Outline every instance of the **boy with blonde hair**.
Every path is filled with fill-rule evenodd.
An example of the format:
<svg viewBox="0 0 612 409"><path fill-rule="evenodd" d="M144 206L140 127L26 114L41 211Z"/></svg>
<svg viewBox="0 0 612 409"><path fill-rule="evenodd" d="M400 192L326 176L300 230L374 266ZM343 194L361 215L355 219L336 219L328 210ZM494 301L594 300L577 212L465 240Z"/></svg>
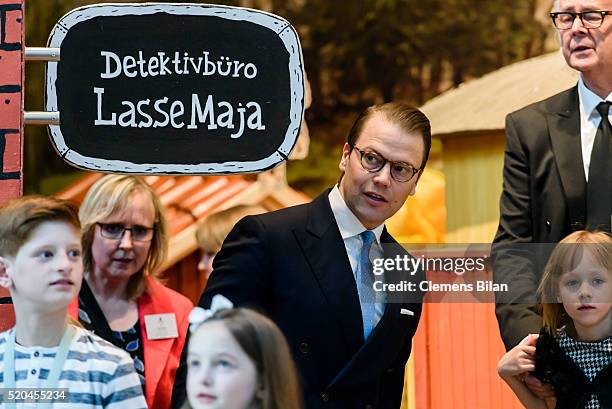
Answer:
<svg viewBox="0 0 612 409"><path fill-rule="evenodd" d="M67 201L42 197L25 197L10 202L0 209L0 286L7 288L13 300L16 323L15 327L0 334L0 388L4 388L4 396L0 401L6 408L46 407L77 409L112 408L147 408L138 377L129 355L91 333L68 322L67 308L77 295L81 285L83 270L81 255L80 228L77 208ZM27 398L27 402L18 400L13 398Z"/></svg>

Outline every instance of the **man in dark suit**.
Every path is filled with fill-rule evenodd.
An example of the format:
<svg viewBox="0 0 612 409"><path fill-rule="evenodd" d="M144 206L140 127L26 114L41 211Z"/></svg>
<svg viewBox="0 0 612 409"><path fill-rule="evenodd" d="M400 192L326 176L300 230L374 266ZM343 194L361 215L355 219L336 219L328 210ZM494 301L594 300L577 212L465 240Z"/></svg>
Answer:
<svg viewBox="0 0 612 409"><path fill-rule="evenodd" d="M215 294L223 294L237 306L256 308L271 317L284 332L296 361L307 408L355 409L360 408L399 409L401 402L405 367L421 311L421 294L408 294L394 304L373 295L373 280L371 260L402 251L384 227L384 222L401 208L408 196L413 194L428 157L431 141L429 121L421 112L404 104L389 103L368 108L355 122L344 145L339 167L342 173L339 184L310 203L262 215L245 217L234 227L214 261L212 275L199 305L207 308ZM398 276L385 275L385 281L399 280ZM415 281L423 279L422 271L411 277Z"/></svg>
<svg viewBox="0 0 612 409"><path fill-rule="evenodd" d="M506 349L514 348L528 333L538 333L542 323L536 308L536 291L550 247L541 243L556 243L573 231L584 229L610 231L612 208L612 159L610 115L609 109L612 98L612 0L559 0L551 17L560 37L563 54L568 65L581 73L578 85L559 94L510 114L506 120L506 141L503 190L500 207L500 221L493 248L495 281L509 284L511 292L498 296L496 312Z"/></svg>

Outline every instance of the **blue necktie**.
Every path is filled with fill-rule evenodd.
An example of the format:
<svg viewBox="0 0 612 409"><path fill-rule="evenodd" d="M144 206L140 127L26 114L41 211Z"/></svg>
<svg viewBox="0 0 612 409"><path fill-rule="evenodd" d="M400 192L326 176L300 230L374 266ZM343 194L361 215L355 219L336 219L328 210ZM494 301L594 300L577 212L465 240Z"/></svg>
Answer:
<svg viewBox="0 0 612 409"><path fill-rule="evenodd" d="M375 301L376 297L373 287L374 280L371 263L369 257L370 251L376 235L371 230L366 230L360 234L363 244L359 257L356 273L357 287L361 306L364 334L364 339L367 339L375 326L376 322L376 318Z"/></svg>

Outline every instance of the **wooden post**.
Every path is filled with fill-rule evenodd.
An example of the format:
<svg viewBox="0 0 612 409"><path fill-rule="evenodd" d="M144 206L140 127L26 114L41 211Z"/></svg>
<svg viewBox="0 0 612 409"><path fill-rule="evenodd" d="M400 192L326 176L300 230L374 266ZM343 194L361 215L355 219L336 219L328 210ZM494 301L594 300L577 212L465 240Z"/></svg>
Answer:
<svg viewBox="0 0 612 409"><path fill-rule="evenodd" d="M24 41L24 0L0 0L0 202L23 195L23 131L25 46ZM6 289L0 287L0 332L14 325L14 314Z"/></svg>
<svg viewBox="0 0 612 409"><path fill-rule="evenodd" d="M0 202L23 195L23 122L24 100L24 69L25 65L24 28L23 20L24 16L24 0L0 0Z"/></svg>

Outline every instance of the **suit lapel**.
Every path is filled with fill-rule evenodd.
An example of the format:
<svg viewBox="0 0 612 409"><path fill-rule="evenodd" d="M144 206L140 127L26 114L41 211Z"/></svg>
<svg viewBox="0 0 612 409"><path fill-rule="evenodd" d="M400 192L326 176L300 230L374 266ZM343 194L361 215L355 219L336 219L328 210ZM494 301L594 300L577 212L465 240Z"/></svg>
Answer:
<svg viewBox="0 0 612 409"><path fill-rule="evenodd" d="M420 316L420 308L407 303L391 302L386 304L383 315L369 337L353 355L351 359L329 384L327 389L336 388L342 385L351 388L355 385L344 383L355 381L355 378L348 375L354 371L360 371L360 368L367 367L375 373L380 373L388 364L391 358L396 356L402 344L402 336L406 334L400 329L408 324L401 324L402 316L400 311L404 306L415 314L414 319L418 320ZM392 258L396 253L393 246L400 246L385 228L381 236L381 243L383 247L383 257ZM394 282L400 279L396 274L388 279L385 278L384 282ZM376 360L372 361L372 356L376 356Z"/></svg>
<svg viewBox="0 0 612 409"><path fill-rule="evenodd" d="M563 187L568 206L571 226L573 230L580 226L584 227L586 219L586 182L582 157L580 125L580 118L577 87L574 87L562 95L563 97L556 100L556 104L550 107L548 116L549 136L557 168Z"/></svg>
<svg viewBox="0 0 612 409"><path fill-rule="evenodd" d="M322 292L339 324L342 330L345 342L350 351L355 352L363 345L363 325L360 305L355 281L346 250L330 206L326 191L309 205L306 231L295 231L296 238L301 246L315 276Z"/></svg>

